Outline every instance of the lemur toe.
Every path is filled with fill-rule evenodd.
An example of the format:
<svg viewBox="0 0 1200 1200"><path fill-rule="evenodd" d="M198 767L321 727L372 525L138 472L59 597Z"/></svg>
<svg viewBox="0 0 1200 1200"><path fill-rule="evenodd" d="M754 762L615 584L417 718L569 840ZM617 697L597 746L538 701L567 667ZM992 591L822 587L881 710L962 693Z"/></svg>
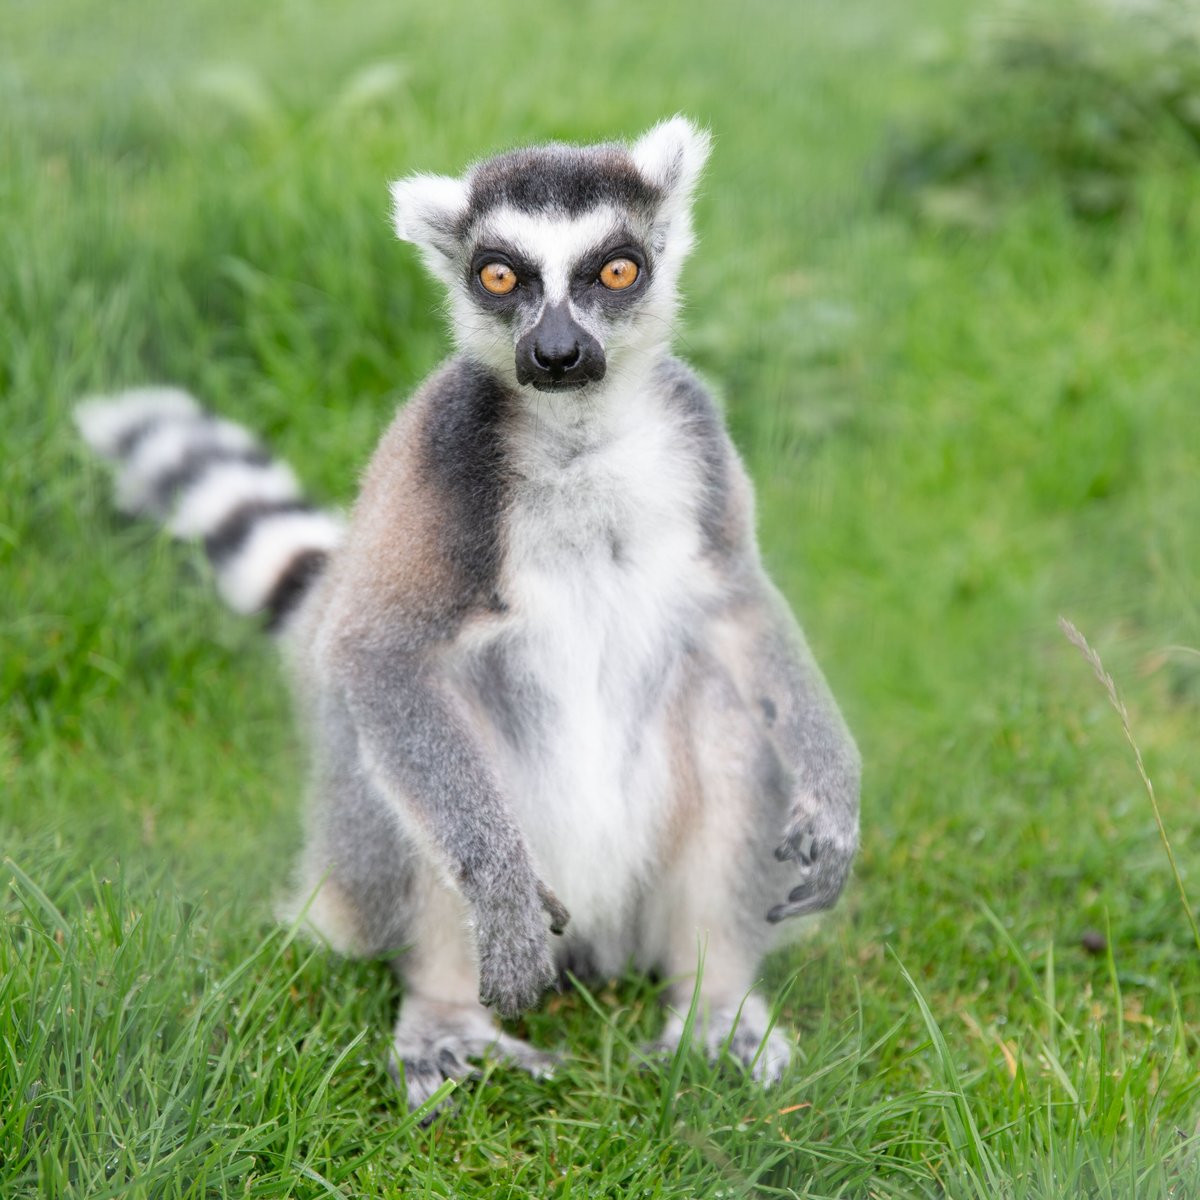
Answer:
<svg viewBox="0 0 1200 1200"><path fill-rule="evenodd" d="M502 1035L492 1049L498 1058L526 1072L533 1077L539 1079L550 1079L563 1062L563 1056L555 1052L538 1049L514 1037Z"/></svg>
<svg viewBox="0 0 1200 1200"><path fill-rule="evenodd" d="M436 1059L429 1057L399 1059L389 1055L388 1071L397 1087L403 1089L409 1111L415 1111L425 1104L447 1080L464 1078L473 1073L471 1068L456 1058L452 1065L444 1050ZM424 1114L421 1121L423 1127L429 1125L452 1105L452 1101L448 1097Z"/></svg>
<svg viewBox="0 0 1200 1200"><path fill-rule="evenodd" d="M478 1069L469 1064L467 1060L453 1049L449 1047L444 1047L438 1050L437 1059L437 1065L445 1077L454 1079L465 1078L479 1074Z"/></svg>
<svg viewBox="0 0 1200 1200"><path fill-rule="evenodd" d="M820 911L829 906L818 898L809 893L805 898L794 900L789 895L789 901L773 906L766 915L766 920L770 923L775 924L792 917L806 915Z"/></svg>

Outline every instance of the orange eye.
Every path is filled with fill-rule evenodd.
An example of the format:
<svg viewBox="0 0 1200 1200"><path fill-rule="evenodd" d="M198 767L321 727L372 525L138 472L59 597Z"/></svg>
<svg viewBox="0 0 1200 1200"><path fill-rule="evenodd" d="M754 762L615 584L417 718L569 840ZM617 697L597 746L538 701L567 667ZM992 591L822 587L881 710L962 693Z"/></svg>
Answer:
<svg viewBox="0 0 1200 1200"><path fill-rule="evenodd" d="M623 290L631 286L638 279L639 269L635 262L627 258L617 258L606 263L600 272L599 278L601 283L611 290Z"/></svg>
<svg viewBox="0 0 1200 1200"><path fill-rule="evenodd" d="M484 288L493 295L502 296L512 293L517 283L517 277L512 268L503 263L495 262L485 265L480 272L480 280Z"/></svg>

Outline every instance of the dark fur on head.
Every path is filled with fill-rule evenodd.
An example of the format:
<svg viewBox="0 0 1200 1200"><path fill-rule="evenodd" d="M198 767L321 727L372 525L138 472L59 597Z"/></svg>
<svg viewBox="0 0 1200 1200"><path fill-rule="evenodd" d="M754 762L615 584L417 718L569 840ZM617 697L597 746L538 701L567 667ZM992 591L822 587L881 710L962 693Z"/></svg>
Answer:
<svg viewBox="0 0 1200 1200"><path fill-rule="evenodd" d="M468 175L469 190L467 205L455 229L461 239L487 212L506 205L527 212L553 212L575 217L602 205L632 210L647 219L652 217L662 200L662 190L640 174L626 147L611 144L583 147L554 143L545 146L515 150L479 164Z"/></svg>

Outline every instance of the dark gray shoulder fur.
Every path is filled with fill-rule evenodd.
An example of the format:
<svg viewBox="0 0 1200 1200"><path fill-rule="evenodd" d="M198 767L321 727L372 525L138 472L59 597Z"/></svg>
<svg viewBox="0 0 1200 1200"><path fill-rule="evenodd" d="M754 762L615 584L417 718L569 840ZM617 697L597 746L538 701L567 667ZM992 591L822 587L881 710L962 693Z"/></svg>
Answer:
<svg viewBox="0 0 1200 1200"><path fill-rule="evenodd" d="M428 398L428 417L422 430L418 464L444 505L445 519L437 524L442 552L464 585L463 604L489 602L501 562L502 515L507 500L509 473L500 432L511 411L515 397L490 370L468 358L457 358L440 373Z"/></svg>
<svg viewBox="0 0 1200 1200"><path fill-rule="evenodd" d="M677 358L669 357L662 360L657 368L657 379L669 402L683 417L701 463L704 481L701 520L708 550L721 558L740 549L744 534L743 525L736 510L738 499L735 489L736 455L722 416L712 395L691 368Z"/></svg>

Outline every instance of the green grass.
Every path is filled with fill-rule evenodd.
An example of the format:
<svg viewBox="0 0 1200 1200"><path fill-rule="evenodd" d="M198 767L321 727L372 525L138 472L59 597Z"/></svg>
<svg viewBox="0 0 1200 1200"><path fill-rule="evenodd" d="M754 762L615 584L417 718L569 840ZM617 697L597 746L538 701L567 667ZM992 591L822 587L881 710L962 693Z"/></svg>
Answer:
<svg viewBox="0 0 1200 1200"><path fill-rule="evenodd" d="M1065 613L1096 645L1121 689L1191 901L1200 900L1200 656L1200 521L1200 168L1186 155L1137 151L1119 221L1083 223L1053 171L1009 191L984 226L923 220L876 202L878 176L906 132L954 116L944 70L980 32L951 1L694 3L354 4L57 0L6 6L0 59L0 880L0 1196L1150 1197L1200 1195L1200 962L1148 798L1107 697L1055 623ZM768 962L767 984L799 1037L796 1069L769 1094L697 1060L647 1071L633 1050L658 1028L654 989L636 979L552 998L520 1025L536 1044L569 1049L570 1064L549 1083L489 1068L428 1131L411 1124L382 1067L395 994L382 966L336 962L271 925L270 901L298 840L300 753L271 646L214 601L199 554L111 514L107 480L73 439L68 411L80 393L153 380L176 380L270 438L324 500L343 503L390 412L446 351L436 291L387 228L385 180L410 169L457 170L471 157L526 140L629 135L679 109L710 123L718 141L702 196L680 348L726 396L730 424L758 486L763 552L810 634L865 752L864 846L847 899L801 948ZM1004 146L1022 145L1031 97L1006 107L992 80L981 90ZM1081 944L1087 929L1108 937L1098 955Z"/></svg>

